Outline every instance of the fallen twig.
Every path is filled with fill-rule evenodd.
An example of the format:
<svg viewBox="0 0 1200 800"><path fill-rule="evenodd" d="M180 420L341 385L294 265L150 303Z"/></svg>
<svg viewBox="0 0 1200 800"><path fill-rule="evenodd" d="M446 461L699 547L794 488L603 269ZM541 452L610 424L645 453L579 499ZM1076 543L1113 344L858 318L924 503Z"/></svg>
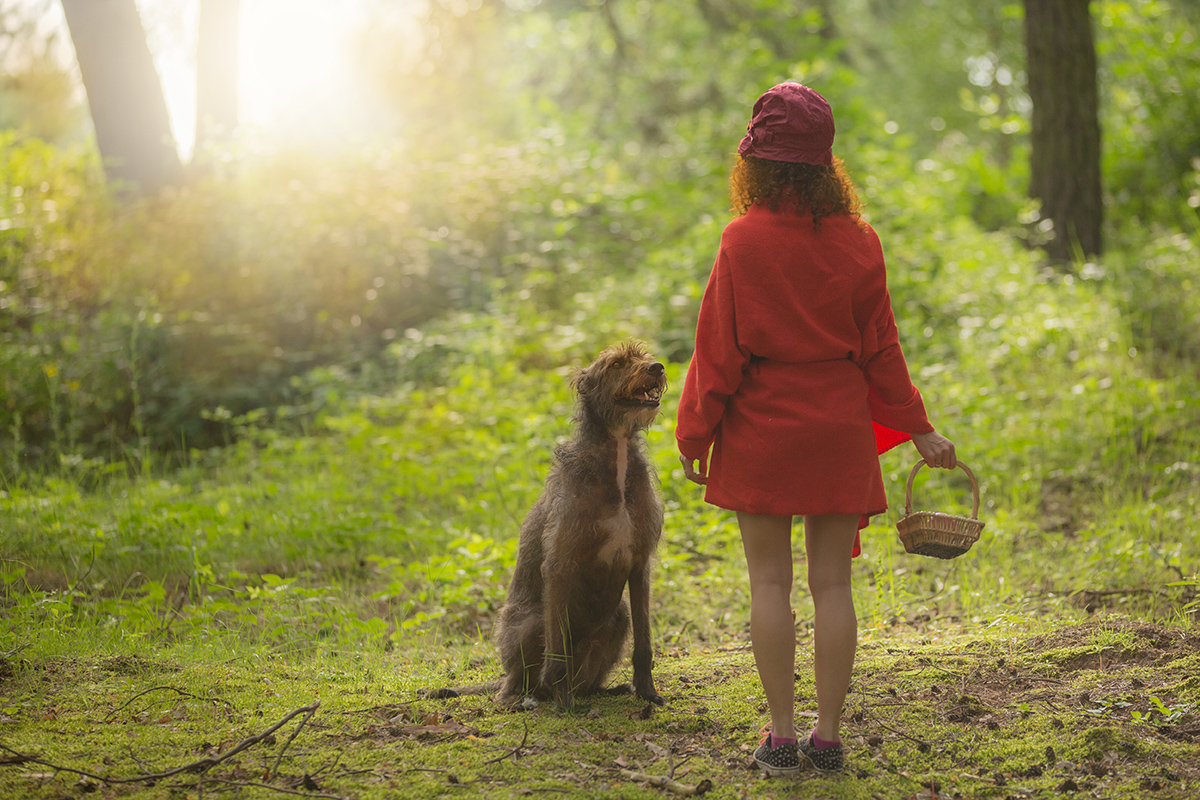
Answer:
<svg viewBox="0 0 1200 800"><path fill-rule="evenodd" d="M159 773L149 773L123 778L115 778L59 765L30 755L24 754L0 744L0 749L12 754L17 758L0 761L0 767L22 763L36 763L55 770L75 774L107 784L126 784L144 782L154 782L186 772L202 773L269 737L293 718L301 714L307 714L309 718L320 705L319 701L310 705L293 710L277 723L261 733L244 739L229 750L215 757L209 757Z"/></svg>
<svg viewBox="0 0 1200 800"><path fill-rule="evenodd" d="M931 747L927 742L890 727L883 723L876 720L875 724L903 738L918 744L919 748L923 748L921 752L927 752Z"/></svg>
<svg viewBox="0 0 1200 800"><path fill-rule="evenodd" d="M328 770L332 775L332 770L339 765L342 756L342 752L338 750L333 761L325 766L318 769L312 773L312 777L315 778Z"/></svg>
<svg viewBox="0 0 1200 800"><path fill-rule="evenodd" d="M0 749L12 754L12 758L0 759L0 766L11 766L28 763L39 764L61 772L66 772L106 783L115 782L108 778L84 771L54 764L30 755L21 753L0 743Z"/></svg>
<svg viewBox="0 0 1200 800"><path fill-rule="evenodd" d="M678 641L692 624L693 620L688 619L679 630L667 639L673 643Z"/></svg>
<svg viewBox="0 0 1200 800"><path fill-rule="evenodd" d="M658 775L651 775L622 768L618 773L626 779L648 784L665 789L682 796L700 796L712 788L712 782L706 778L696 785L685 784L674 780L668 776Z"/></svg>
<svg viewBox="0 0 1200 800"><path fill-rule="evenodd" d="M274 725L262 733L244 739L228 751L213 758L206 758L162 773L151 775L150 774L123 779L111 779L106 782L115 783L127 783L159 780L185 772L204 772L248 748L266 739L292 719L301 714L311 715L321 705L318 701L310 705L295 709Z"/></svg>
<svg viewBox="0 0 1200 800"><path fill-rule="evenodd" d="M409 768L405 769L399 770L393 774L402 774L414 772L420 772L438 774L449 774L447 769L433 768ZM365 771L369 772L372 770L367 770Z"/></svg>
<svg viewBox="0 0 1200 800"><path fill-rule="evenodd" d="M523 720L524 728L524 734L520 743L514 748L508 752L502 755L482 763L485 765L502 761L510 756L517 757L525 744L529 733L528 723Z"/></svg>
<svg viewBox="0 0 1200 800"><path fill-rule="evenodd" d="M1006 687L1012 686L1014 684L1020 682L1031 682L1050 683L1062 686L1065 682L1061 680L1052 678L1029 675L1017 675L1005 683Z"/></svg>
<svg viewBox="0 0 1200 800"><path fill-rule="evenodd" d="M138 699L153 692L165 690L175 691L178 695L197 700L214 702L219 701L224 703L233 711L237 710L230 701L219 698L207 697L202 697L177 688L169 685L163 685L150 688L133 696L123 704L108 714L103 721L108 722L117 714Z"/></svg>
<svg viewBox="0 0 1200 800"><path fill-rule="evenodd" d="M263 783L235 781L216 777L204 777L197 783L185 788L195 788L207 783L216 783L231 786L261 788L285 794L314 798L325 798L329 800L346 800L340 795L303 791Z"/></svg>
<svg viewBox="0 0 1200 800"><path fill-rule="evenodd" d="M280 764L287 749L296 738L301 730L316 712L319 702L312 705L310 710L297 726L280 751L278 755L273 768L271 774L277 776Z"/></svg>

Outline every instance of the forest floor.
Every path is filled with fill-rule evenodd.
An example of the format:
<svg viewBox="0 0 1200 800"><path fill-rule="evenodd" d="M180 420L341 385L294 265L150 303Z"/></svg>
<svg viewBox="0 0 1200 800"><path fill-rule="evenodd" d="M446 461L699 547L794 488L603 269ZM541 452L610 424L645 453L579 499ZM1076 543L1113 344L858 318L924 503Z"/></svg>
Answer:
<svg viewBox="0 0 1200 800"><path fill-rule="evenodd" d="M805 774L797 781L762 778L750 758L767 718L750 650L744 643L663 650L656 659L656 684L668 702L660 709L629 696L586 699L567 714L547 704L527 711L503 710L481 695L434 701L421 696L422 687L496 677L489 645L478 645L456 671L440 642L373 655L327 652L301 662L158 653L87 660L0 661L0 798L282 797L395 798L552 796L622 798L708 794L714 798L786 797L809 798L1193 798L1200 795L1200 636L1192 630L1110 615L1034 634L961 631L935 620L904 630L866 633L843 720L849 770L841 776ZM801 630L797 679L798 716L813 717L810 641Z"/></svg>

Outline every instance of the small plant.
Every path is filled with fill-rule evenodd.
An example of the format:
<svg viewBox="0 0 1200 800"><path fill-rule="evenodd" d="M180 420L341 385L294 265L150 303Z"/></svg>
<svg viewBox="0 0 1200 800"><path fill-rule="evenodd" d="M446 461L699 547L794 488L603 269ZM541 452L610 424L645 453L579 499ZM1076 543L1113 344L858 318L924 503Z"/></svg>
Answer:
<svg viewBox="0 0 1200 800"><path fill-rule="evenodd" d="M1131 717L1135 723L1144 724L1150 724L1158 726L1172 724L1180 720L1193 708L1193 704L1183 704L1167 705L1159 697L1153 695L1149 697L1150 708L1146 711L1131 711Z"/></svg>
<svg viewBox="0 0 1200 800"><path fill-rule="evenodd" d="M1183 614L1196 614L1200 609L1200 591L1195 587L1200 587L1200 578L1194 577L1190 579L1166 584L1171 587L1189 587L1187 591L1193 598L1180 609Z"/></svg>

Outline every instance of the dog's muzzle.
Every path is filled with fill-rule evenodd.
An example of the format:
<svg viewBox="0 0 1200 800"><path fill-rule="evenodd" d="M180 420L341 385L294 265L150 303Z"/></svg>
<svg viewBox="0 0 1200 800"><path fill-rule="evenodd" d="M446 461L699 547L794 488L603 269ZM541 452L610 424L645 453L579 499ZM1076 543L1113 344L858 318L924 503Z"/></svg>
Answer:
<svg viewBox="0 0 1200 800"><path fill-rule="evenodd" d="M661 399L666 387L665 368L661 363L655 362L647 367L649 378L643 385L634 388L626 402L649 408L656 408L660 405Z"/></svg>

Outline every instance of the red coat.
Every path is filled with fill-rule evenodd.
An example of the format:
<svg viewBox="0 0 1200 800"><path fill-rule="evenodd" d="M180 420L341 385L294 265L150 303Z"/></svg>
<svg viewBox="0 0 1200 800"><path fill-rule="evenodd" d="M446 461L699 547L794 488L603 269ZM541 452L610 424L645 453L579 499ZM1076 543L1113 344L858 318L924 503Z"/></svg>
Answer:
<svg viewBox="0 0 1200 800"><path fill-rule="evenodd" d="M680 400L676 438L682 455L704 462L712 446L705 500L726 509L769 515L862 514L864 520L888 507L877 454L932 429L920 394L912 383L897 336L880 242L870 225L843 215L824 218L816 231L811 216L753 207L727 225L699 312L695 349Z"/></svg>

